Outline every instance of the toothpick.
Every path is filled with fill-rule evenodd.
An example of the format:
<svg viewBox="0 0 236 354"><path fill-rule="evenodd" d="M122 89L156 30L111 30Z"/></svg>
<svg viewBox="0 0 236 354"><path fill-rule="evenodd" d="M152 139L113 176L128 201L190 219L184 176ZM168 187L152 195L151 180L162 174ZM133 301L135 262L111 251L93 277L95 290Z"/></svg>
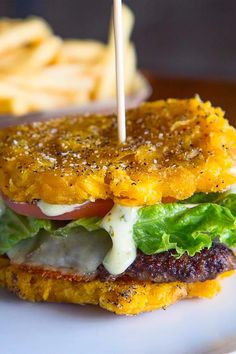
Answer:
<svg viewBox="0 0 236 354"><path fill-rule="evenodd" d="M121 143L125 142L126 138L126 127L125 106L124 71L124 65L123 42L123 38L122 15L122 0L113 0L114 6L114 35L115 39L116 67L116 93L117 107L118 129L118 134L119 142Z"/></svg>

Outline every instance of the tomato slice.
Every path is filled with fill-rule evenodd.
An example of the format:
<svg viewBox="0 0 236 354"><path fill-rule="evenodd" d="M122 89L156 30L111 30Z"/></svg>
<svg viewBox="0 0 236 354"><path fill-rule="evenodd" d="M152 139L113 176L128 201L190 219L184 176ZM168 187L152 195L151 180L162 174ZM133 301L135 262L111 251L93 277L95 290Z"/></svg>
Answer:
<svg viewBox="0 0 236 354"><path fill-rule="evenodd" d="M114 204L112 200L105 200L99 199L94 202L87 201L74 209L73 211L65 213L61 215L50 217L44 214L36 204L23 203L15 202L11 200L5 196L3 196L5 203L14 211L18 214L32 217L44 219L59 220L71 220L78 219L84 217L100 216L102 217L106 215L110 211Z"/></svg>
<svg viewBox="0 0 236 354"><path fill-rule="evenodd" d="M73 220L78 219L84 217L101 216L102 217L106 215L110 211L114 204L114 202L110 199L105 200L99 199L94 202L87 201L76 207L73 211L69 212L56 216L48 216L43 213L39 207L35 204L16 202L3 195L2 196L5 202L10 208L18 214L21 215L33 217L41 219L62 220ZM166 197L162 199L162 203L171 203L176 202L176 199L171 197Z"/></svg>
<svg viewBox="0 0 236 354"><path fill-rule="evenodd" d="M178 201L176 198L172 197L163 197L162 199L162 203L166 204L167 203L174 203Z"/></svg>

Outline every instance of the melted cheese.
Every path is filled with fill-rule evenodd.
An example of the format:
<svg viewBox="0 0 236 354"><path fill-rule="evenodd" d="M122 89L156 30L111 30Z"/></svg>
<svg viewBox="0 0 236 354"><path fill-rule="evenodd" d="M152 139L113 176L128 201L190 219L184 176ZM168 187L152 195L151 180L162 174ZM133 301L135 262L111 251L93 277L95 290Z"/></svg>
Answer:
<svg viewBox="0 0 236 354"><path fill-rule="evenodd" d="M102 263L109 273L115 275L120 274L126 270L134 261L136 257L136 246L133 237L133 226L136 222L138 217L138 213L139 207L129 207L121 206L116 204L108 214L104 218L100 226L107 231L111 237L113 245L111 249L106 255Z"/></svg>
<svg viewBox="0 0 236 354"><path fill-rule="evenodd" d="M81 227L76 230L65 238L63 237L56 237L44 232L33 238L24 240L19 243L7 253L13 263L20 264L24 263L30 265L44 267L49 267L57 270L60 269L69 270L81 274L89 274L95 272L97 268L102 262L106 254L112 245L109 235L103 230L99 230L90 232Z"/></svg>

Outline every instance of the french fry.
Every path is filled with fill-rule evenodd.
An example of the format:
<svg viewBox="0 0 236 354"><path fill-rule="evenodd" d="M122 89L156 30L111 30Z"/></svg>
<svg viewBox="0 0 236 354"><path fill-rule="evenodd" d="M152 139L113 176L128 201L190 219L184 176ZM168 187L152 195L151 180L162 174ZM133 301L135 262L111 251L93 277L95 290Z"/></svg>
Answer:
<svg viewBox="0 0 236 354"><path fill-rule="evenodd" d="M103 100L109 97L115 97L116 93L116 79L114 51L110 48L107 52L103 64L103 71L97 87L96 87L94 92L93 97L98 100ZM135 49L133 44L128 44L124 49L124 55L125 59L124 66L125 86L125 90L126 96L132 92L132 87L135 76L136 70L136 56Z"/></svg>
<svg viewBox="0 0 236 354"><path fill-rule="evenodd" d="M135 48L133 43L128 43L130 44L127 44L124 52L125 54L124 72L125 78L125 92L127 95L131 93L133 88L133 85L136 73L137 64Z"/></svg>
<svg viewBox="0 0 236 354"><path fill-rule="evenodd" d="M52 109L56 107L65 107L68 103L68 97L62 94L55 93L51 93L40 91L34 90L36 91L24 89L16 86L12 83L4 82L2 79L0 82L0 103L5 101L13 107L15 111L13 113L17 115L21 114L25 114L31 111L31 112ZM19 109L19 103L21 100L22 104Z"/></svg>
<svg viewBox="0 0 236 354"><path fill-rule="evenodd" d="M43 67L51 63L55 60L61 44L61 38L53 36L47 38L42 42L33 46L21 47L16 50L12 50L7 52L0 56L0 73L3 72L9 74L13 74L27 72Z"/></svg>
<svg viewBox="0 0 236 354"><path fill-rule="evenodd" d="M28 112L30 108L29 104L21 99L22 98L17 98L7 97L1 98L0 96L0 114L6 114L10 112L13 114L18 115L22 115Z"/></svg>
<svg viewBox="0 0 236 354"><path fill-rule="evenodd" d="M22 92L13 86L6 83L1 79L0 82L0 113L6 113L10 112L13 114L18 115L22 115L26 113L30 110L30 105L27 99L23 94L22 96Z"/></svg>
<svg viewBox="0 0 236 354"><path fill-rule="evenodd" d="M62 64L57 64L49 66L45 68L42 68L43 72L44 72L52 78L54 78L58 75L65 76L69 76L74 77L72 76L76 74L80 74L85 70L86 66L83 64L77 64L66 63Z"/></svg>
<svg viewBox="0 0 236 354"><path fill-rule="evenodd" d="M95 100L108 100L116 95L115 52L113 25L111 21L107 45L94 40L64 40L54 35L46 22L38 17L32 17L24 20L4 18L0 19L0 113L8 113L20 115L32 112L62 108L70 106L83 105ZM134 23L134 16L128 7L123 6L123 36L125 60L125 93L129 94L141 88L144 84L137 72L136 54L134 46L130 41L130 37Z"/></svg>
<svg viewBox="0 0 236 354"><path fill-rule="evenodd" d="M100 59L104 51L105 47L105 45L100 42L96 41L88 40L65 40L61 48L58 58L58 62L62 63L89 62L94 62Z"/></svg>
<svg viewBox="0 0 236 354"><path fill-rule="evenodd" d="M69 67L65 68L58 65L47 68L35 74L21 75L16 76L12 75L4 79L9 83L14 84L18 87L20 87L28 89L48 91L72 94L75 90L75 92L84 90L85 91L91 91L94 85L94 78L84 74L78 67Z"/></svg>
<svg viewBox="0 0 236 354"><path fill-rule="evenodd" d="M109 40L107 48L103 60L103 71L101 75L100 79L94 93L94 98L99 100L103 100L109 97L114 97L116 93L116 84L115 61L115 50L114 37L113 22L111 21ZM129 45L129 40L130 36L134 23L134 17L132 13L127 6L123 6L122 10L123 12L123 38L125 65L125 91L127 95L130 91L131 83L134 73L136 70L136 64L134 47ZM131 55L131 58L128 56ZM127 71L132 70L129 72Z"/></svg>
<svg viewBox="0 0 236 354"><path fill-rule="evenodd" d="M133 12L125 5L123 5L122 8L122 13L123 33L123 41L124 45L129 42L130 38L134 25L134 23L135 21ZM114 30L113 17L111 17L110 24L109 34L108 39L108 46L110 47L114 47Z"/></svg>
<svg viewBox="0 0 236 354"><path fill-rule="evenodd" d="M90 93L91 95L91 91L81 90L80 91L74 92L73 98L71 99L70 103L75 106L79 104L84 104L90 101L91 100Z"/></svg>
<svg viewBox="0 0 236 354"><path fill-rule="evenodd" d="M12 27L15 26L15 25L20 23L22 21L18 19L12 19L5 17L6 18L1 18L0 21L0 33L5 31L10 28L14 28Z"/></svg>
<svg viewBox="0 0 236 354"><path fill-rule="evenodd" d="M35 17L33 17L21 22L20 22L0 33L0 55L7 51L31 43L39 42L46 38L52 34L51 30L44 20Z"/></svg>
<svg viewBox="0 0 236 354"><path fill-rule="evenodd" d="M1 53L0 58L0 74L4 74L8 75L10 73L15 71L15 67L16 67L21 63L23 62L26 57L30 54L31 50L31 48L29 47L21 47L16 50L12 50L8 51L2 55Z"/></svg>
<svg viewBox="0 0 236 354"><path fill-rule="evenodd" d="M147 83L145 78L139 73L136 73L133 81L132 88L133 92L139 92L145 88L145 89L149 91L150 89L151 88L147 87Z"/></svg>
<svg viewBox="0 0 236 354"><path fill-rule="evenodd" d="M22 55L19 61L13 66L11 71L16 73L29 72L33 71L36 69L41 68L52 63L55 59L60 49L62 41L59 37L52 36L47 38L43 41L33 47L27 49L25 57Z"/></svg>
<svg viewBox="0 0 236 354"><path fill-rule="evenodd" d="M115 87L116 82L115 65L114 60L115 58L113 48L108 48L110 49L107 49L102 62L101 67L100 77L98 80L93 93L93 99L98 100L104 100L108 97L114 97L116 93L116 85Z"/></svg>

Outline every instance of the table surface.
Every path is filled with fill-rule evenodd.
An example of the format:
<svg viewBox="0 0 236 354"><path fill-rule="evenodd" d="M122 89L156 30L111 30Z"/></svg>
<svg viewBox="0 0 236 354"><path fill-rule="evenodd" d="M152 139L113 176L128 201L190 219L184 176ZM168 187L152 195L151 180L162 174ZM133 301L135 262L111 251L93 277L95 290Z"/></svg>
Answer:
<svg viewBox="0 0 236 354"><path fill-rule="evenodd" d="M226 113L226 118L228 118L232 124L236 124L236 83L232 82L218 81L196 80L189 79L175 78L164 78L158 77L148 72L145 72L145 76L147 77L153 88L153 93L149 100L163 99L170 98L188 98L193 97L196 93L200 96L202 100L210 100L214 106L220 106Z"/></svg>

